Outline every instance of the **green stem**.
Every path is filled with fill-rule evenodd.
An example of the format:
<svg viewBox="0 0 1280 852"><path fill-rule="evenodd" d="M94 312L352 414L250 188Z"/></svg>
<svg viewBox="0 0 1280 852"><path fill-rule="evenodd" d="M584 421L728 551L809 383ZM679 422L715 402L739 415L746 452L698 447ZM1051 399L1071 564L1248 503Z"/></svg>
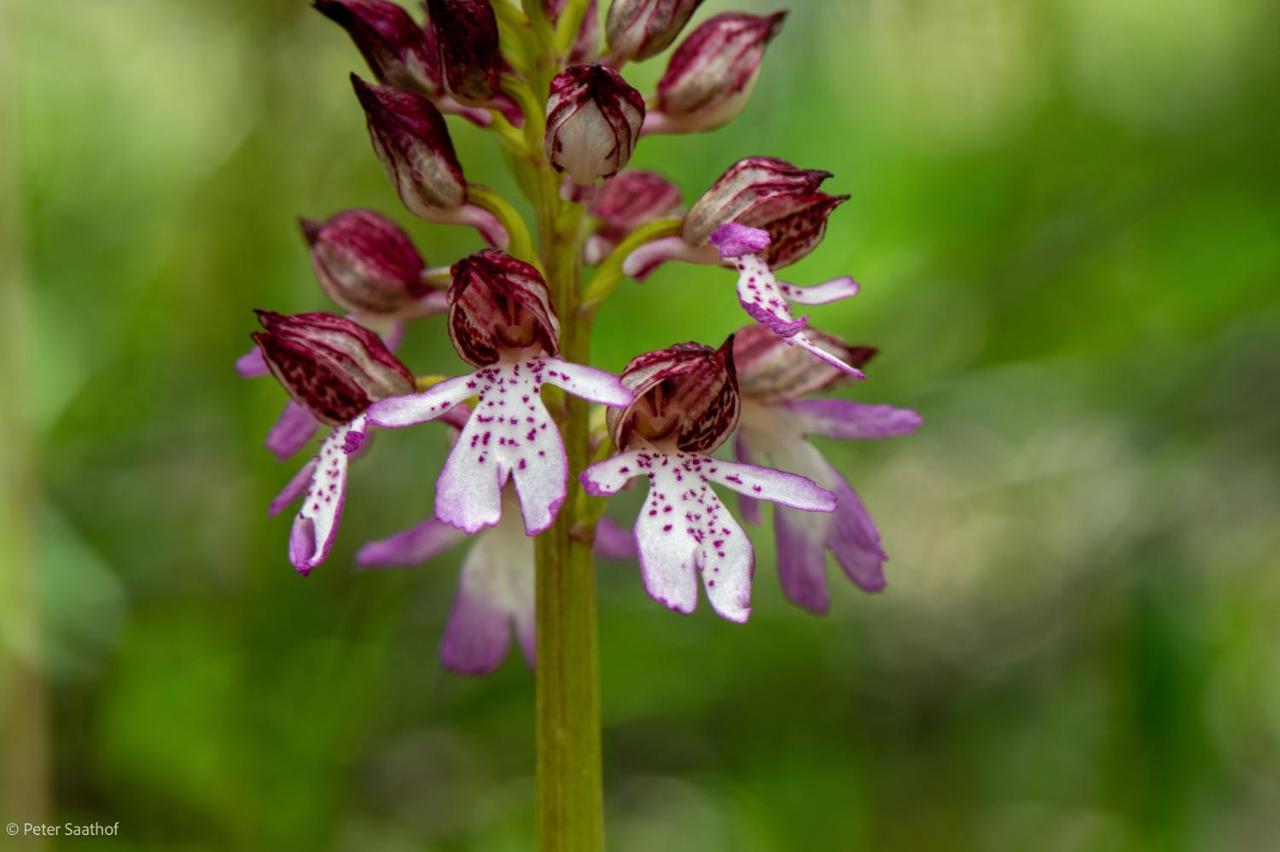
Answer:
<svg viewBox="0 0 1280 852"><path fill-rule="evenodd" d="M678 217L653 221L640 226L623 240L599 266L579 306L579 311L589 319L613 291L624 276L623 265L628 256L643 244L660 239L680 234L684 221Z"/></svg>
<svg viewBox="0 0 1280 852"><path fill-rule="evenodd" d="M577 477L588 461L589 409L583 399L566 397L559 420L569 462L568 496L553 527L537 538L537 712L539 848L543 852L597 852L603 848L603 812L595 577L590 524L583 526L588 507ZM536 174L541 183L538 210L541 256L558 312L562 320L561 357L576 363L588 363L590 346L588 325L577 317L581 293L581 208L558 199L558 178L547 169Z"/></svg>

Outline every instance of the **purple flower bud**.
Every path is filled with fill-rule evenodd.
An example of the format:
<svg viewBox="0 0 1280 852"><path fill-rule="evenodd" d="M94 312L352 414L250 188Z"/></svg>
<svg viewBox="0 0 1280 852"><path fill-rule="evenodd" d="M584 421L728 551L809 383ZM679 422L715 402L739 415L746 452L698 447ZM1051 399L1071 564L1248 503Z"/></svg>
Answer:
<svg viewBox="0 0 1280 852"><path fill-rule="evenodd" d="M289 315L260 310L256 312L265 331L252 334L271 372L296 402L310 410L317 419L334 426L349 423L376 401L413 392L415 384L414 375L391 354L377 335L348 319L320 312Z"/></svg>
<svg viewBox="0 0 1280 852"><path fill-rule="evenodd" d="M651 114L645 128L646 132L691 132L716 129L737 116L745 105L758 78L766 46L780 30L787 13L779 12L768 16L733 13L718 15L698 26L673 54L667 69L657 86L657 110Z"/></svg>
<svg viewBox="0 0 1280 852"><path fill-rule="evenodd" d="M682 235L685 243L698 249L710 245L711 236L724 224L736 224L768 231L772 242L763 256L771 268L781 268L797 261L812 251L822 239L830 213L849 196L831 196L817 189L831 173L800 169L782 160L753 156L731 166L696 203L686 216Z"/></svg>
<svg viewBox="0 0 1280 852"><path fill-rule="evenodd" d="M648 59L663 51L675 40L694 12L701 4L703 0L612 0L606 23L606 36L612 61L619 65L628 61Z"/></svg>
<svg viewBox="0 0 1280 852"><path fill-rule="evenodd" d="M597 264L620 242L641 225L660 218L678 215L682 208L682 199L678 187L656 172L639 170L626 170L603 184L596 194L588 210L599 222L597 229L588 242L585 261L590 264Z"/></svg>
<svg viewBox="0 0 1280 852"><path fill-rule="evenodd" d="M607 415L610 431L617 447L624 451L645 443L660 450L699 453L711 453L726 440L736 427L741 409L734 362L733 339L731 335L718 350L698 343L685 343L639 356L632 360L621 376L622 383L634 393L634 401L624 409L609 409Z"/></svg>
<svg viewBox="0 0 1280 852"><path fill-rule="evenodd" d="M599 55L600 28L597 4L597 0L589 0L583 19L568 58L569 64L577 64L592 61ZM544 0L544 6L550 19L553 23L557 21L565 6L566 0Z"/></svg>
<svg viewBox="0 0 1280 852"><path fill-rule="evenodd" d="M740 391L743 397L769 402L793 399L806 394L823 391L848 378L848 374L831 364L815 358L810 352L791 344L764 325L752 324L735 333L734 355ZM845 363L860 368L873 358L878 350L865 346L851 346L835 336L809 328L806 333L813 343Z"/></svg>
<svg viewBox="0 0 1280 852"><path fill-rule="evenodd" d="M371 141L388 177L408 209L423 218L430 220L440 219L438 211L459 209L466 201L466 183L443 117L428 98L405 90L368 84L353 74L351 80L366 115Z"/></svg>
<svg viewBox="0 0 1280 852"><path fill-rule="evenodd" d="M460 260L452 267L452 280L449 290L449 333L456 350L463 359L475 366L482 367L495 363L507 355L526 357L542 354L558 355L559 322L545 281L536 268L497 250L487 249Z"/></svg>
<svg viewBox="0 0 1280 852"><path fill-rule="evenodd" d="M417 25L402 7L384 0L315 0L315 8L345 29L365 59L375 77L383 83L433 96L439 93L441 75L437 50L426 31Z"/></svg>
<svg viewBox="0 0 1280 852"><path fill-rule="evenodd" d="M428 13L438 46L445 79L451 93L460 101L471 104L486 104L498 95L501 59L497 21L489 0L427 0Z"/></svg>
<svg viewBox="0 0 1280 852"><path fill-rule="evenodd" d="M547 107L546 156L556 171L567 172L575 184L588 187L600 178L610 178L619 172L630 159L644 118L645 106L643 97L613 69L600 64L584 64L570 67L555 77L551 84Z"/></svg>
<svg viewBox="0 0 1280 852"><path fill-rule="evenodd" d="M426 295L431 289L422 279L426 264L406 233L388 218L369 210L346 210L323 223L305 219L299 221L309 246L314 269L321 287L334 302L356 314L390 316L402 311Z"/></svg>

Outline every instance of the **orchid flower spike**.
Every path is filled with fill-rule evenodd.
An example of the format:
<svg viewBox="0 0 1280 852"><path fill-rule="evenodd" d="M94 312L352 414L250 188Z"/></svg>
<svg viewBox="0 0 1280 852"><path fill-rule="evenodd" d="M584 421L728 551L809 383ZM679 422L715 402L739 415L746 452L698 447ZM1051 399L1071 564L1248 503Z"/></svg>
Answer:
<svg viewBox="0 0 1280 852"><path fill-rule="evenodd" d="M837 439L878 439L913 433L923 422L915 411L884 405L867 405L844 400L800 398L833 387L847 376L830 364L818 363L759 325L746 327L735 336L735 352L743 408L734 448L737 460L749 463L771 462L803 474L836 494L838 502L835 513L820 516L777 507L773 514L778 568L783 594L793 603L813 613L825 613L831 603L825 575L825 551L830 550L848 578L866 592L883 589L885 555L875 524L854 489L816 447L804 439L808 434ZM812 332L814 342L843 362L863 366L876 352L868 347L851 347L832 335ZM759 503L746 496L741 499L743 514L752 524L760 521Z"/></svg>
<svg viewBox="0 0 1280 852"><path fill-rule="evenodd" d="M389 180L404 204L414 214L430 222L474 227L491 246L504 247L510 242L505 229L492 214L467 202L467 184L444 119L430 99L410 91L369 84L352 74L351 81L366 115L371 142Z"/></svg>
<svg viewBox="0 0 1280 852"><path fill-rule="evenodd" d="M390 351L394 351L403 335L405 321L447 311L446 293L429 285L427 265L407 235L389 219L368 210L350 210L339 213L322 223L301 219L302 232L308 243L312 264L321 288L359 324L379 334ZM290 400L268 435L266 445L281 461L292 456L311 440L320 425L307 408ZM245 378L264 376L269 372L260 347L255 346L237 361L236 370Z"/></svg>
<svg viewBox="0 0 1280 852"><path fill-rule="evenodd" d="M612 374L558 359L559 322L545 282L536 268L496 250L485 250L455 263L449 294L449 333L459 356L478 368L474 373L442 382L423 393L384 400L370 409L369 422L382 428L399 428L438 418L472 396L479 399L445 465L437 485L435 512L441 521L471 533L498 523L502 516L501 487L513 478L528 535L534 535L550 527L566 495L567 459L561 438L539 395L543 385L550 383L587 400L610 406L628 405L632 393Z"/></svg>
<svg viewBox="0 0 1280 852"><path fill-rule="evenodd" d="M709 485L713 482L754 498L773 501L802 511L831 512L837 507L836 496L803 476L766 468L714 459L710 454L728 438L738 423L740 406L731 336L719 350L690 342L632 359L621 379L636 397L623 411L609 411L610 431L621 453L587 468L580 476L586 490L597 497L615 494L636 476L648 477L649 493L634 527L645 590L657 601L680 613L692 613L697 603L697 578L700 573L711 605L724 618L742 623L749 617L754 554L749 540Z"/></svg>
<svg viewBox="0 0 1280 852"><path fill-rule="evenodd" d="M709 19L696 28L673 53L667 69L657 86L656 108L648 112L642 133L687 133L713 130L726 124L743 111L759 77L766 47L781 30L786 12L763 16L739 13L721 14Z"/></svg>
<svg viewBox="0 0 1280 852"><path fill-rule="evenodd" d="M711 238L724 259L734 261L739 271L738 294L740 304L751 317L788 343L807 351L819 359L856 378L864 378L860 370L817 344L806 331L807 317L793 318L788 302L810 305L830 303L857 295L858 286L852 278L844 276L816 285L803 287L778 281L764 258L770 243L769 232L733 224L722 226Z"/></svg>
<svg viewBox="0 0 1280 852"><path fill-rule="evenodd" d="M737 224L769 231L770 241L765 257L770 266L777 269L790 265L805 257L817 247L825 234L828 218L849 196L831 196L819 190L820 185L831 176L829 172L799 168L783 160L765 157L750 157L739 161L729 168L693 206L685 216L681 235L651 242L632 252L625 262L624 273L641 281L663 263L673 260L712 265L721 264L721 257L711 242L712 235L724 224Z"/></svg>
<svg viewBox="0 0 1280 852"><path fill-rule="evenodd" d="M639 170L626 170L604 183L591 202L589 212L597 221L597 227L584 248L584 262L590 265L598 264L635 229L653 220L679 215L682 209L682 200L679 188L657 172Z"/></svg>
<svg viewBox="0 0 1280 852"><path fill-rule="evenodd" d="M272 516L305 494L290 537L289 557L296 570L305 575L326 559L335 539L344 504L348 462L364 445L367 429L365 411L377 400L406 393L414 387L414 375L390 353L378 335L345 318L323 313L306 313L289 316L267 311L257 312L264 331L252 334L270 371L295 401L317 420L334 427L315 458L306 464L271 504Z"/></svg>

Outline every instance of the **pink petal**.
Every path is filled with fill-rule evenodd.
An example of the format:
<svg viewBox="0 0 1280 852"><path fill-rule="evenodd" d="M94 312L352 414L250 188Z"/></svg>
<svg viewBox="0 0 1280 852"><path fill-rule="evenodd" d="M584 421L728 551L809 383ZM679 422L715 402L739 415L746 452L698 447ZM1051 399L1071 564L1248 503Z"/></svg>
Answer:
<svg viewBox="0 0 1280 852"><path fill-rule="evenodd" d="M879 591L886 585L883 567L888 558L881 546L879 533L868 511L854 490L834 468L830 468L830 475L833 479L839 503L827 533L826 544L832 551L847 576L864 591Z"/></svg>
<svg viewBox="0 0 1280 852"><path fill-rule="evenodd" d="M273 499L269 507L269 516L275 517L288 506L298 500L306 491L310 485L312 476L316 466L315 458L309 460L298 471L277 497Z"/></svg>
<svg viewBox="0 0 1280 852"><path fill-rule="evenodd" d="M789 601L815 614L825 613L829 608L830 601L825 572L826 552L823 535L832 524L830 517L821 516L815 530L811 515L779 506L774 515L774 523L777 563L782 591Z"/></svg>
<svg viewBox="0 0 1280 852"><path fill-rule="evenodd" d="M641 468L639 464L641 459L651 459L653 454L637 451L632 451L618 454L588 467L580 475L580 480L587 493L596 496L608 496L618 493L634 477L647 473L651 466Z"/></svg>
<svg viewBox="0 0 1280 852"><path fill-rule="evenodd" d="M235 366L237 373L244 378L252 378L264 376L270 373L260 349L255 345L251 350L237 360Z"/></svg>
<svg viewBox="0 0 1280 852"><path fill-rule="evenodd" d="M623 273L641 282L660 266L669 261L678 260L696 264L716 264L719 258L714 248L690 246L681 236L672 236L643 244L628 255L623 264Z"/></svg>
<svg viewBox="0 0 1280 852"><path fill-rule="evenodd" d="M788 402L785 406L798 415L805 434L814 434L837 439L877 439L909 434L917 430L922 423L922 419L916 411L885 405L871 405L833 399L805 399Z"/></svg>
<svg viewBox="0 0 1280 852"><path fill-rule="evenodd" d="M368 408L367 417L370 424L382 428L400 428L428 421L440 417L456 406L477 393L478 383L472 374L440 382L424 392L385 399Z"/></svg>
<svg viewBox="0 0 1280 852"><path fill-rule="evenodd" d="M294 455L313 438L319 426L318 422L308 409L291 400L286 405L277 421L267 435L266 445L279 461L283 461Z"/></svg>
<svg viewBox="0 0 1280 852"><path fill-rule="evenodd" d="M508 490L502 499L507 505L507 518L498 526L479 535L464 561L458 591L441 647L441 660L447 668L469 674L485 674L496 668L507 654L512 623L527 660L533 665L536 649L536 633L534 628L535 590L533 542L524 535L515 517L512 493Z"/></svg>
<svg viewBox="0 0 1280 852"><path fill-rule="evenodd" d="M594 552L599 557L614 561L628 561L636 558L638 553L636 539L632 532L621 527L611 519L606 516L600 518L597 526Z"/></svg>
<svg viewBox="0 0 1280 852"><path fill-rule="evenodd" d="M786 299L794 303L813 305L833 303L857 295L860 286L850 277L842 276L817 285L801 286L779 282L779 289Z"/></svg>
<svg viewBox="0 0 1280 852"><path fill-rule="evenodd" d="M768 249L771 243L771 238L768 231L728 222L716 229L710 237L711 244L717 248L722 259L735 259L751 255L759 255Z"/></svg>
<svg viewBox="0 0 1280 852"><path fill-rule="evenodd" d="M703 469L702 474L706 479L756 499L767 500L797 509L816 512L833 512L837 504L836 495L806 477L769 468L716 460L710 464Z"/></svg>
<svg viewBox="0 0 1280 852"><path fill-rule="evenodd" d="M631 403L633 396L631 391L625 387L617 376L601 370L571 363L556 358L547 358L542 361L546 365L542 379L547 383L555 385L576 396L610 407L623 407Z"/></svg>
<svg viewBox="0 0 1280 852"><path fill-rule="evenodd" d="M418 566L462 541L466 535L453 527L432 518L383 540L370 542L363 546L356 556L357 563L365 567Z"/></svg>

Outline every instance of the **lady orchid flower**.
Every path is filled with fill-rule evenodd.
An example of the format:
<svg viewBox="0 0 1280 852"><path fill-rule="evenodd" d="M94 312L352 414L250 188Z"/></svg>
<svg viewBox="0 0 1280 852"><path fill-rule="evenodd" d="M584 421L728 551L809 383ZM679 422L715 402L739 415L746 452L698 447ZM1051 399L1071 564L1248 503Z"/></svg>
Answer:
<svg viewBox="0 0 1280 852"><path fill-rule="evenodd" d="M884 405L867 405L844 400L800 398L836 385L846 375L828 363L818 363L760 326L748 326L734 337L742 410L735 446L736 459L748 463L771 462L802 474L835 493L839 504L831 515L816 515L778 507L773 514L780 582L786 598L814 614L827 611L830 600L825 574L825 551L830 550L849 579L865 591L877 591L885 586L883 566L887 558L874 522L852 486L805 437L811 435L841 439L878 439L913 433L923 422L915 411ZM849 346L834 336L813 331L813 341L842 362L863 365L875 354L874 348ZM746 495L742 499L743 513L752 524L760 521L759 503Z"/></svg>
<svg viewBox="0 0 1280 852"><path fill-rule="evenodd" d="M566 495L567 459L561 437L539 395L543 384L552 384L582 398L609 406L625 406L631 401L632 393L612 374L558 359L559 322L545 282L536 268L496 250L485 250L455 263L449 294L449 334L460 357L478 368L474 373L444 381L423 393L382 400L369 410L369 423L384 428L399 428L438 418L472 396L479 399L438 479L435 508L439 520L471 533L498 523L503 515L501 488L513 478L527 534L534 535L550 527Z"/></svg>
<svg viewBox="0 0 1280 852"><path fill-rule="evenodd" d="M257 311L264 331L252 334L272 375L281 383L293 399L319 421L333 427L332 433L322 442L319 453L301 469L270 506L272 516L305 494L290 536L289 557L296 570L305 575L326 559L335 539L344 504L349 458L362 450L367 434L366 410L378 400L406 393L414 389L414 376L387 348L377 335L350 320L325 313L306 313L289 316L267 311Z"/></svg>
<svg viewBox="0 0 1280 852"><path fill-rule="evenodd" d="M858 294L858 284L845 275L820 284L803 287L778 281L765 259L771 240L767 231L731 224L719 228L712 237L712 243L718 248L723 259L733 261L739 270L738 297L743 309L753 318L788 343L805 350L819 359L856 378L864 378L858 368L841 360L838 356L816 344L806 331L807 317L792 318L789 302L812 305L838 301Z"/></svg>
<svg viewBox="0 0 1280 852"><path fill-rule="evenodd" d="M738 423L740 406L731 336L719 350L690 342L632 359L621 379L636 397L623 411L609 411L610 431L620 453L585 470L580 476L587 492L597 496L615 495L634 477L646 476L650 491L634 527L645 590L657 601L680 613L692 613L697 603L697 578L700 573L711 605L725 619L742 622L749 617L754 555L751 543L710 486L713 482L756 499L773 501L802 511L831 512L837 507L836 496L803 476L748 464L720 461L709 455L728 438Z"/></svg>
<svg viewBox="0 0 1280 852"><path fill-rule="evenodd" d="M429 282L433 274L407 234L389 219L373 211L356 209L341 212L322 223L304 219L300 221L318 283L328 296L347 311L350 318L380 335L390 351L397 349L406 321L447 311L446 293ZM306 407L290 400L267 436L266 446L281 460L292 456L314 436L319 423ZM268 375L269 369L257 345L237 361L236 368L241 376L249 378Z"/></svg>

